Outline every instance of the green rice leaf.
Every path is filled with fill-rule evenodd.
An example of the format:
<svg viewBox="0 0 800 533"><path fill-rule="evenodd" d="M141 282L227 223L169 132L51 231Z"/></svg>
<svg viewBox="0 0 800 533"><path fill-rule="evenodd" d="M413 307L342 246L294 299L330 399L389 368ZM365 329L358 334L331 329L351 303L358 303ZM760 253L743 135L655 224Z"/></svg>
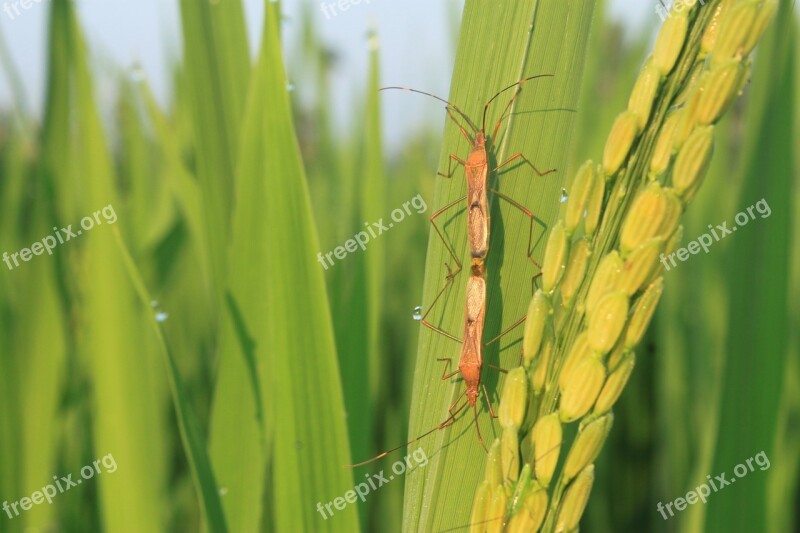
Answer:
<svg viewBox="0 0 800 533"><path fill-rule="evenodd" d="M466 3L449 99L479 123L483 106L496 92L525 77L551 73L553 77L527 81L501 131L494 164L500 164L519 151L541 170L556 168L557 172L540 178L526 165L512 165L509 171L489 179L491 185L532 211L536 217L533 236L534 258L541 260L544 244L542 238L557 215L575 117L594 2L524 1L506 2L501 10L492 4L473 0ZM411 446L424 449L431 462L407 475L404 529L416 531L468 526L472 503L486 453L477 438L472 414L467 410L454 424ZM491 195L492 207L491 247L487 264L488 304L484 343L524 316L530 296L531 279L539 270L526 259L530 223L520 211ZM448 407L458 399L465 387L461 381L441 382L442 365L436 358L452 358L451 369L455 369L460 352L460 344L423 328L420 334L409 434L410 439L446 420ZM428 318L436 325L460 338L463 329L464 287L469 272L465 268ZM422 303L427 308L444 283L446 262L453 262L436 233L431 230ZM468 266L464 208L454 209L438 219L464 266ZM519 360L521 328L485 350L483 362L503 367L515 366ZM453 179L437 179L433 208L438 209L465 194L463 169L457 166ZM456 127L448 120L439 171L447 172L449 153L465 158L470 148ZM485 127L492 130L511 94L506 91L489 110ZM498 372L484 366L483 376L493 405L497 406ZM481 433L488 445L499 434L491 425L485 406L479 413ZM393 94L392 105L399 105L412 95Z"/></svg>
<svg viewBox="0 0 800 533"><path fill-rule="evenodd" d="M768 458L775 458L779 409L785 368L790 368L788 342L792 319L789 269L792 261L787 251L792 243L792 199L796 196L794 115L792 95L796 93L792 2L783 1L774 25L759 48L748 127L753 129L743 168L744 178L738 206L748 206L764 198L771 210L769 217L752 221L731 237L731 268L727 279L731 313L727 341L727 359L721 403L720 434L713 466L714 473L727 472L730 479L737 466L763 450ZM716 493L709 505L705 531L740 530L753 531L766 530L768 505L766 489L770 475L779 475L780 465L773 464L767 473L758 466L735 484ZM772 83L775 72L782 72L781 78ZM731 434L737 438L722 438Z"/></svg>
<svg viewBox="0 0 800 533"><path fill-rule="evenodd" d="M164 527L166 502L161 496L166 484L166 451L165 420L158 401L160 395L152 393L163 387L163 375L159 370L159 360L151 350L141 349L140 317L133 311L134 295L126 282L124 266L116 248L111 226L98 225L90 231L84 231L80 243L69 246L82 246L82 269L77 273L80 277L82 331L80 353L88 369L92 387L92 453L96 459L111 454L117 465L116 471L102 475L96 481L101 502L100 508L104 529L108 531L158 531ZM67 194L82 192L86 208L81 217L106 206L119 206L112 162L94 100L92 83L81 33L72 8L64 12L68 18L73 56L75 132L72 137L81 187ZM116 210L120 224L124 224L124 214Z"/></svg>
<svg viewBox="0 0 800 533"><path fill-rule="evenodd" d="M234 191L234 179L239 146L239 138L250 71L250 63L244 14L241 0L222 0L210 2L191 0L180 0L187 86L186 93L189 97L197 162L196 172L202 193L203 203L209 222L206 234L211 252L210 258L215 289L221 292L224 281L225 259ZM217 292L217 299L221 301L221 293Z"/></svg>
<svg viewBox="0 0 800 533"><path fill-rule="evenodd" d="M232 531L358 531L356 508L351 505L325 520L318 512L317 503L328 503L353 487L352 472L342 466L350 462L343 399L323 272L315 258L319 248L306 181L293 126L278 35L278 18L275 5L268 5L263 43L250 90L239 163L238 186L229 263L228 315L223 324L220 368L212 422L212 456L220 484L227 489L225 511Z"/></svg>
<svg viewBox="0 0 800 533"><path fill-rule="evenodd" d="M181 438L190 466L208 531L216 533L225 533L227 529L220 499L219 491L205 446L204 439L188 399L186 388L181 377L174 357L166 340L162 325L150 314L149 319L154 328L160 349L163 355L178 421ZM152 313L151 302L153 301L137 268L118 230L114 227L114 236L129 277L138 296L142 308Z"/></svg>

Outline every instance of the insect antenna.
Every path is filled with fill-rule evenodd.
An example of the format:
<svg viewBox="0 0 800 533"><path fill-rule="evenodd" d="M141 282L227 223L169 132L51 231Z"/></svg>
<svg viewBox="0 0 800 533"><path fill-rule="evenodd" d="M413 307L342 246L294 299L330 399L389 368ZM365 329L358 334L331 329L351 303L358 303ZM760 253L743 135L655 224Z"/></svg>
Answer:
<svg viewBox="0 0 800 533"><path fill-rule="evenodd" d="M431 434L452 424L455 420L458 414L469 404L465 400L455 411L451 412L450 416L441 423L428 431L405 443L389 450L387 450L368 460L353 464L345 465L345 468L356 468L371 463L384 457L413 443L418 441ZM466 393L466 389L455 402L457 403Z"/></svg>
<svg viewBox="0 0 800 533"><path fill-rule="evenodd" d="M379 89L380 91L393 89L396 90L403 90L429 96L447 104L447 106L460 115L473 130L473 134L479 130L469 118L459 107L445 99L442 98L431 93L407 87L392 86L390 87L386 87Z"/></svg>
<svg viewBox="0 0 800 533"><path fill-rule="evenodd" d="M554 77L554 74L544 74L533 76L523 79L508 86L498 92L485 104L483 112L482 125L483 129L485 130L486 117L488 108L493 101L500 95L506 91L522 84L530 80L539 78L548 77ZM516 96L516 94L512 98L508 105L506 109L510 106Z"/></svg>

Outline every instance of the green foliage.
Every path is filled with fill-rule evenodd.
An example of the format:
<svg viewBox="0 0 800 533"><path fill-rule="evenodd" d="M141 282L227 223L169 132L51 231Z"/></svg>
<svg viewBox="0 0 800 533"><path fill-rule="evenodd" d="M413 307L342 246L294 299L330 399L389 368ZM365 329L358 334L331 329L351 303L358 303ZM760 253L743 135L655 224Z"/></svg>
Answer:
<svg viewBox="0 0 800 533"><path fill-rule="evenodd" d="M13 89L15 108L3 110L0 125L0 250L12 253L111 204L119 216L40 256L0 275L0 502L17 500L109 453L119 467L11 520L0 510L0 531L425 531L466 527L486 458L468 409L450 426L382 460L356 469L344 468L416 437L443 421L465 387L460 380L441 381L442 358L458 359L461 346L411 320L414 306L428 307L445 282L449 253L426 219L465 192L463 168L444 180L451 152L464 159L470 146L437 102L437 115L391 150L384 144L382 110L424 96L396 91L380 92L381 54L374 30L367 36L369 75L356 91L347 127L335 124L330 86L337 59L306 10L295 57L282 52L278 3L268 2L258 57L252 65L242 1L180 2L183 54L172 71L171 105L163 109L138 75L120 76L113 119L107 122L95 86L97 79L72 0L52 0L49 11L46 101L41 125L36 123L6 48L0 42L0 61ZM764 197L773 213L667 275L660 315L616 413L611 438L597 464L595 486L583 528L596 531L789 531L796 520L798 381L798 222L796 132L799 125L795 23L784 0L778 22L757 55L751 89L718 128L716 154L706 184L688 212L684 242ZM620 38L619 26L604 17L605 2L544 0L495 3L467 0L460 26L455 9L447 29L459 42L449 98L478 123L485 103L494 93L527 76L553 74L526 83L500 129L493 165L521 151L537 168L558 170L541 178L523 163L490 178L490 185L534 212L533 258L541 263L545 236L559 214L561 193L581 161L600 152L616 111L624 107L649 37ZM529 220L517 209L492 194L486 342L524 315L538 268L526 259ZM665 523L654 504L683 495L710 474L731 469L764 448L773 464ZM324 520L317 509L420 447L430 461ZM419 194L428 207L325 270L316 255L330 251ZM428 316L434 324L460 338L463 328L465 268ZM518 366L521 327L484 350L484 363L504 368ZM464 204L438 217L447 239L467 267ZM504 377L487 365L482 376L495 410ZM482 400L477 421L487 446L499 433ZM487 129L492 130L510 96L509 90L488 109Z"/></svg>
<svg viewBox="0 0 800 533"><path fill-rule="evenodd" d="M519 151L541 170L556 168L557 172L540 178L526 165L513 165L511 170L491 179L490 184L535 213L533 258L541 259L544 245L542 238L557 214L575 116L592 13L592 2L514 2L501 11L486 3L474 1L466 4L449 100L479 123L483 105L498 91L523 78L543 73L554 76L526 82L501 132L492 164L498 165ZM438 530L460 524L468 524L475 487L482 476L485 452L478 441L471 413L467 410L457 423L408 448L421 447L432 460L407 478L403 528L410 530ZM491 249L487 263L488 306L484 342L498 335L524 315L530 295L531 280L539 270L526 259L529 225L523 213L496 198L492 204ZM436 358L451 358L454 369L461 351L458 343L423 327L420 333L409 434L411 439L447 419L449 406L459 399L464 386L461 381L441 382L442 364ZM430 314L432 323L458 337L462 336L464 287L469 271L466 267ZM443 285L450 256L433 230L430 237L422 304L427 309ZM461 261L468 267L464 208L454 208L438 219ZM502 368L518 364L521 328L484 351L485 362ZM438 178L433 202L437 209L464 195L463 171L459 166L451 180ZM464 159L470 147L456 127L448 120L439 171L446 172L450 152ZM486 118L489 135L511 93L507 92L490 108ZM497 400L498 373L486 367L482 375L494 404ZM488 412L482 407L478 420L484 440L490 443L496 436L490 424ZM401 93L392 100L412 97Z"/></svg>

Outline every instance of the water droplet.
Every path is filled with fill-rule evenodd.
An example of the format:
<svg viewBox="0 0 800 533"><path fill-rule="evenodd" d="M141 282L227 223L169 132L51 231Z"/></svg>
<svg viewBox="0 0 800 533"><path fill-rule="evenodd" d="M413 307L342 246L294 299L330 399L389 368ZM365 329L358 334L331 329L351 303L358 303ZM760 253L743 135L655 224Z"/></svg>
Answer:
<svg viewBox="0 0 800 533"><path fill-rule="evenodd" d="M415 321L421 321L422 319L422 306L416 306L414 309L413 315L412 316Z"/></svg>
<svg viewBox="0 0 800 533"><path fill-rule="evenodd" d="M568 191L567 193L566 189L562 188L561 193L560 203L565 203L568 199Z"/></svg>
<svg viewBox="0 0 800 533"><path fill-rule="evenodd" d="M160 302L156 300L151 300L150 305L154 310L154 317L157 322L162 323L167 320L169 316L168 313L162 310Z"/></svg>
<svg viewBox="0 0 800 533"><path fill-rule="evenodd" d="M287 91L291 92L295 90L295 85L291 83L287 83L286 87Z"/></svg>
<svg viewBox="0 0 800 533"><path fill-rule="evenodd" d="M226 487L221 487L219 490L219 494L220 496L224 496L227 495L228 491L228 488Z"/></svg>

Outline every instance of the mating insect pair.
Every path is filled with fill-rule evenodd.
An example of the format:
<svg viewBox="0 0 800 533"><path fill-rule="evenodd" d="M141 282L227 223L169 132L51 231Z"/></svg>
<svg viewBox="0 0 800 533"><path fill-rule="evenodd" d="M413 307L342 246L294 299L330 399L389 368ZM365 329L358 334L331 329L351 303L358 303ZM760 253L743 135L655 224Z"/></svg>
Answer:
<svg viewBox="0 0 800 533"><path fill-rule="evenodd" d="M478 424L477 403L482 390L491 416L495 417L485 385L480 382L483 363L483 347L493 343L524 322L524 316L484 345L482 340L486 309L486 269L484 264L489 252L490 224L488 192L491 192L522 212L529 220L529 235L526 255L529 261L540 267L532 257L532 248L535 217L532 212L508 196L488 186L489 172L496 172L516 161L527 164L541 177L556 170L539 171L522 153L514 154L490 171L489 160L502 122L509 112L523 84L527 81L553 75L540 75L526 78L507 87L495 94L484 106L480 129L454 104L430 93L403 87L388 87L381 90L397 89L414 92L432 97L446 104L447 114L471 145L470 153L464 161L455 154L449 154L448 172L438 174L446 179L453 176L453 162L464 167L467 193L438 210L430 217L430 221L454 262L455 268L445 265L448 271L444 284L426 312L420 317L422 325L463 345L457 371L448 372L452 362L449 358L438 359L447 363L441 379L446 380L460 373L465 383L465 390L448 409L449 417L435 427L403 445L384 452L368 460L351 466L355 467L370 463L452 424L467 406L472 406L479 441L485 446ZM430 323L427 317L462 269L462 264L436 221L442 214L465 201L467 202L467 235L471 259L470 276L467 282L463 340ZM486 119L488 108L497 97L513 88L517 88L496 123L491 136L486 136Z"/></svg>

